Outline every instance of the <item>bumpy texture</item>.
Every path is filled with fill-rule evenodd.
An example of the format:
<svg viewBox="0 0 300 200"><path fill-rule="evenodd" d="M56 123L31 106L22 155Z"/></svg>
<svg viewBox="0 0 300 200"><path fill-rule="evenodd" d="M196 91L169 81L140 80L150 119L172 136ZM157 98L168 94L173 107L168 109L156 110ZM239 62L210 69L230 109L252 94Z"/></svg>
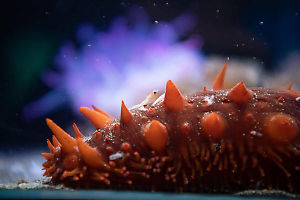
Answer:
<svg viewBox="0 0 300 200"><path fill-rule="evenodd" d="M227 65L227 62L214 82L213 89L209 91L205 88L202 92L186 97L182 95L172 81L168 81L165 94L158 97L155 92L149 95L145 101L129 110L122 101L120 119L114 119L102 110L93 106L94 110L83 107L79 109L91 122L97 130L90 136L84 137L74 123L75 139L65 132L50 119L46 119L47 124L53 132L53 144L48 140L49 153L41 153L48 160L43 164L46 176L52 177L54 183L59 182L77 188L91 188L126 189L152 191L233 192L248 189L279 189L299 193L300 181L300 92L289 90L274 90L262 88L247 88L242 81L230 90L223 90L222 86Z"/></svg>

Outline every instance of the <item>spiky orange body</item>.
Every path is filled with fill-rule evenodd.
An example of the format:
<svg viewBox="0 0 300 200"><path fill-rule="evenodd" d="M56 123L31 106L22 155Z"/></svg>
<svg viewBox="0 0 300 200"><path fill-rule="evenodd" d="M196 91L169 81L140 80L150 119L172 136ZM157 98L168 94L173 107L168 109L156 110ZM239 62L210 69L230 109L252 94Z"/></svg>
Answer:
<svg viewBox="0 0 300 200"><path fill-rule="evenodd" d="M96 111L86 108L82 108L83 112L91 121L97 129L93 135L84 138L74 124L76 140L60 130L51 120L47 119L47 123L56 136L53 141L54 146L48 141L50 152L43 154L47 160L43 165L46 169L45 176L51 176L54 182L62 182L69 186L87 188L132 189L138 190L210 192L215 191L232 192L244 189L280 189L298 193L300 186L300 104L299 100L300 93L292 90L273 90L261 88L247 88L243 83L239 83L231 90L205 90L197 94L186 97L182 96L175 85L170 80L167 84L166 94L154 102L148 102L129 111L122 101L120 120L111 120L111 117L100 110ZM216 80L219 89L221 84Z"/></svg>

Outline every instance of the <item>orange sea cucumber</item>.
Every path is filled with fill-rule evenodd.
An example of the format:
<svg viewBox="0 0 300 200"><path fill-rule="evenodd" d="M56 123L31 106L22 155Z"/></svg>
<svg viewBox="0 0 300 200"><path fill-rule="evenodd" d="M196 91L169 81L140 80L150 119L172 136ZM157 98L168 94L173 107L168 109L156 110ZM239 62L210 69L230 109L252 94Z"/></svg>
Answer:
<svg viewBox="0 0 300 200"><path fill-rule="evenodd" d="M222 90L225 72L227 67L227 62L214 82L212 91L205 89L199 93L189 96L183 96L172 81L167 82L165 94L157 98L150 98L129 111L122 101L120 119L114 119L102 110L93 106L94 110L81 106L80 111L89 119L97 131L85 138L74 123L75 138L71 137L51 120L46 118L47 124L54 134L52 143L47 140L50 153L41 153L48 160L43 164L46 176L52 177L54 183L61 182L69 186L77 188L93 188L126 189L152 191L233 192L248 189L279 189L299 193L300 180L300 92L289 89L285 90L277 90L261 88L247 88L242 81L229 90Z"/></svg>

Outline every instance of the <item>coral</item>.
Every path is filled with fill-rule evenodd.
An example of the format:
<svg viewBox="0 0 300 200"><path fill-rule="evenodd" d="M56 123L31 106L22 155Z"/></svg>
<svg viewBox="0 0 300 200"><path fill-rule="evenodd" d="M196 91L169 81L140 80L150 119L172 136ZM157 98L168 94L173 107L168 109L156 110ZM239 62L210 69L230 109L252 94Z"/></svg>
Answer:
<svg viewBox="0 0 300 200"><path fill-rule="evenodd" d="M47 124L53 133L53 144L48 140L49 153L41 153L48 160L43 164L45 171L45 176L52 177L53 183L62 183L77 188L99 188L161 191L222 192L234 192L247 189L279 189L299 193L300 183L300 122L300 92L289 89L279 90L260 88L248 88L242 81L229 90L222 89L227 63L214 81L211 91L206 89L193 95L183 96L172 81L167 82L165 94L159 97L147 99L133 109L127 109L123 101L121 105L121 119L114 119L99 108L91 109L81 106L80 111L90 120L96 130L93 134L85 137L74 123L75 138L73 138L51 120L46 118Z"/></svg>

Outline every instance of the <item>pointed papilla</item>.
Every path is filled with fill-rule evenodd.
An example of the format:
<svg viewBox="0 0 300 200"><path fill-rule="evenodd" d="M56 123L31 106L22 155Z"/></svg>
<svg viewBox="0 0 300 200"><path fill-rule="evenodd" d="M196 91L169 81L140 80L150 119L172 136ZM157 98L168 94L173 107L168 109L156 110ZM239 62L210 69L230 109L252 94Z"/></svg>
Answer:
<svg viewBox="0 0 300 200"><path fill-rule="evenodd" d="M104 111L97 107L93 105L92 104L92 108L96 111L104 115L112 120L114 119L114 118Z"/></svg>
<svg viewBox="0 0 300 200"><path fill-rule="evenodd" d="M73 127L75 135L75 138L79 138L77 137L82 138L84 137L82 133L80 131L75 123L73 123Z"/></svg>
<svg viewBox="0 0 300 200"><path fill-rule="evenodd" d="M279 102L282 103L285 101L283 96L280 96L278 99Z"/></svg>
<svg viewBox="0 0 300 200"><path fill-rule="evenodd" d="M248 103L248 102L251 97L251 92L246 87L244 83L242 82L240 82L232 88L228 94L228 98L233 102L239 104L244 104Z"/></svg>
<svg viewBox="0 0 300 200"><path fill-rule="evenodd" d="M49 160L54 158L54 155L51 153L41 153L42 156L44 156L46 160Z"/></svg>
<svg viewBox="0 0 300 200"><path fill-rule="evenodd" d="M73 138L57 125L51 120L47 118L46 121L46 122L48 126L52 131L55 135L62 146L63 150L68 153L71 153L76 152L75 146L77 145L76 142L77 141Z"/></svg>
<svg viewBox="0 0 300 200"><path fill-rule="evenodd" d="M48 147L51 153L54 153L54 147L48 138L47 141Z"/></svg>
<svg viewBox="0 0 300 200"><path fill-rule="evenodd" d="M110 123L112 120L103 114L101 113L86 107L80 107L80 112L93 124L96 129L104 128L106 124Z"/></svg>
<svg viewBox="0 0 300 200"><path fill-rule="evenodd" d="M185 99L184 98L174 83L170 80L167 82L165 96L164 100L164 104L167 108L168 110L176 112L177 111L179 111L183 109L185 103Z"/></svg>
<svg viewBox="0 0 300 200"><path fill-rule="evenodd" d="M91 167L98 168L104 166L105 164L101 156L95 149L91 147L80 138L76 138L78 145L79 151L83 159L87 165Z"/></svg>
<svg viewBox="0 0 300 200"><path fill-rule="evenodd" d="M218 139L222 138L223 135L226 127L226 120L220 115L215 112L213 112L204 116L201 121L201 127L204 133L209 137L213 139Z"/></svg>
<svg viewBox="0 0 300 200"><path fill-rule="evenodd" d="M294 83L292 82L294 81L290 81L290 83L288 85L287 90L291 90Z"/></svg>
<svg viewBox="0 0 300 200"><path fill-rule="evenodd" d="M218 75L217 76L213 84L213 90L218 90L223 89L224 79L226 71L228 65L228 61L227 63L226 61L222 69Z"/></svg>
<svg viewBox="0 0 300 200"><path fill-rule="evenodd" d="M132 122L132 115L125 105L123 101L122 100L121 111L121 116L120 118L122 123L126 124L130 124L128 123Z"/></svg>
<svg viewBox="0 0 300 200"><path fill-rule="evenodd" d="M167 144L168 140L168 133L166 128L163 124L156 120L152 120L150 123L145 126L144 131L144 136L145 140L149 147L150 147L154 150L159 151L157 152L162 152Z"/></svg>
<svg viewBox="0 0 300 200"><path fill-rule="evenodd" d="M57 147L61 147L61 145L55 136L56 135L52 135L52 139L54 147L56 148Z"/></svg>

